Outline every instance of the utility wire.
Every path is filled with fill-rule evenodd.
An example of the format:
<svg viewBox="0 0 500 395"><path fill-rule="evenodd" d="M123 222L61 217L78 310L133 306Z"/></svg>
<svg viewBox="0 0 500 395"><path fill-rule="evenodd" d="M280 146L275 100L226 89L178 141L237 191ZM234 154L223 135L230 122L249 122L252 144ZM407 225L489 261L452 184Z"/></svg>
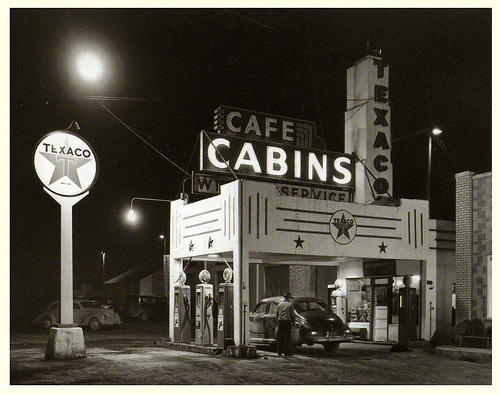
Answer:
<svg viewBox="0 0 500 395"><path fill-rule="evenodd" d="M272 27L257 21L253 19L247 17L236 12L232 11L228 9L224 9L225 11L233 14L240 17L253 23L255 23L261 26L279 33L282 34L284 33L281 31Z"/></svg>
<svg viewBox="0 0 500 395"><path fill-rule="evenodd" d="M371 171L363 162L355 152L354 155L357 161L361 163L361 164L373 179L374 180L378 179L377 178ZM388 192L386 192L389 197L393 198L393 196ZM374 195L374 193L372 190L372 195Z"/></svg>
<svg viewBox="0 0 500 395"><path fill-rule="evenodd" d="M84 100L92 100L111 101L132 102L162 102L169 101L172 99L152 98L137 97L113 96L99 96L96 95L92 96L72 96L71 99Z"/></svg>
<svg viewBox="0 0 500 395"><path fill-rule="evenodd" d="M194 153L197 147L198 143L200 139L200 134L198 134L197 137L197 139L193 147L188 164L187 169L189 170L190 168L192 159L194 155ZM180 194L181 190L184 192L184 183L186 179L183 179L181 183L178 191L177 196ZM191 177L192 176L188 177L191 178ZM193 180L192 181L193 183Z"/></svg>
<svg viewBox="0 0 500 395"><path fill-rule="evenodd" d="M352 109L346 111L350 111L356 108L356 112L355 110L348 118L343 121L344 126L345 128L345 123L351 119L362 107L368 103L368 101L351 108ZM345 113L344 111L344 115Z"/></svg>
<svg viewBox="0 0 500 395"><path fill-rule="evenodd" d="M441 148L445 154L450 160L454 165L456 168L457 166L457 164L455 160L450 152L439 137L440 136L435 136L436 138L436 140Z"/></svg>
<svg viewBox="0 0 500 395"><path fill-rule="evenodd" d="M131 127L128 125L117 116L114 113L98 100L96 100L99 105L100 105L110 114L120 123L130 131L133 133L146 144L160 155L169 162L175 167L190 177L190 174L183 169L178 165L167 157L160 151L157 149L141 136Z"/></svg>

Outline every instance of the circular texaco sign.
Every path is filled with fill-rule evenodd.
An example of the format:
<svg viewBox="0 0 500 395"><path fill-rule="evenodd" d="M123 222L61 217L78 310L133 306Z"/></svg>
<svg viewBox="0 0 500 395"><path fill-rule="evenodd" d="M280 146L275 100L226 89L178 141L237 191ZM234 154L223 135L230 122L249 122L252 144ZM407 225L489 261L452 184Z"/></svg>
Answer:
<svg viewBox="0 0 500 395"><path fill-rule="evenodd" d="M83 138L69 131L54 131L44 136L37 145L34 154L34 166L37 174L42 183L47 189L56 194L63 196L76 196L82 194L92 187L97 177L98 167L97 158L93 149Z"/></svg>
<svg viewBox="0 0 500 395"><path fill-rule="evenodd" d="M329 222L330 232L331 236L337 243L345 245L351 242L354 238L356 236L357 226L356 222L352 214L345 210L337 210L332 216Z"/></svg>

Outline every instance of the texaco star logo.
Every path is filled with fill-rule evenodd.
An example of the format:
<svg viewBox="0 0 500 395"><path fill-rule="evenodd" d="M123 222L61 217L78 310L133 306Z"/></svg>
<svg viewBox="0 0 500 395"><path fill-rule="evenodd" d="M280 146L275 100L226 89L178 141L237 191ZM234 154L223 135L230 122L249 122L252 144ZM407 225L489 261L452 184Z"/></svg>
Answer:
<svg viewBox="0 0 500 395"><path fill-rule="evenodd" d="M59 195L66 196L74 196L79 195L87 191L94 184L97 174L97 159L93 150L87 142L79 136L69 131L54 131L44 136L35 149L34 158L34 165L38 176L46 188Z"/></svg>
<svg viewBox="0 0 500 395"><path fill-rule="evenodd" d="M343 210L337 210L332 216L329 222L330 233L333 239L338 243L344 245L350 243L354 238L356 234L357 227L356 222L352 214L347 211Z"/></svg>

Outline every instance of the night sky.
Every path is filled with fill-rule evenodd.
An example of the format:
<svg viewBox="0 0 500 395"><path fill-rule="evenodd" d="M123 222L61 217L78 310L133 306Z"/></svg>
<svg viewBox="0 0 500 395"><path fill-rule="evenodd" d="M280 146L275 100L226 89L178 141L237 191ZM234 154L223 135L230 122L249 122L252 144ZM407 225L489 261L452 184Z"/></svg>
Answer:
<svg viewBox="0 0 500 395"><path fill-rule="evenodd" d="M346 69L367 54L367 38L372 49L382 49L382 58L390 63L391 128L394 139L437 124L444 131L440 137L446 151L434 143L431 217L441 219L454 219L454 173L468 170L480 173L491 170L492 83L491 10L481 9L164 9L10 9L10 260L11 320L28 320L59 294L60 249L60 207L43 189L34 170L32 156L38 141L49 131L65 129L76 119L81 129L77 132L93 146L99 161L99 176L89 195L73 207L74 287L84 284L102 284L102 258L100 252L105 251L109 278L138 265L161 264L163 244L158 235L169 235L168 203L138 201L134 204L142 222L130 227L123 219L133 197L178 199L185 175L123 125L125 124L180 167L191 173L198 165L195 144L200 130L213 130L213 112L220 104L313 121L330 151L343 152L344 114L346 107ZM425 134L393 145L392 158L394 166L394 197L421 199L425 197L427 147ZM73 62L79 49L90 47L101 53L107 64L106 78L94 87L77 79ZM111 115L102 105L106 106L120 121Z"/></svg>

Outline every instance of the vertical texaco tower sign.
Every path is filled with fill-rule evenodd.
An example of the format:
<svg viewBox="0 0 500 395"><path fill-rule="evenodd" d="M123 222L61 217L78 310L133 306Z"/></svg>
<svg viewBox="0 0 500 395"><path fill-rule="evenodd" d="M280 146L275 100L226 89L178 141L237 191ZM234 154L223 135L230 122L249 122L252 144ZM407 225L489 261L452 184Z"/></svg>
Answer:
<svg viewBox="0 0 500 395"><path fill-rule="evenodd" d="M41 181L46 188L57 195L64 196L77 196L87 191L95 182L98 168L96 155L90 145L82 138L68 131L54 131L44 136L38 144L35 150L34 157L34 164L36 172Z"/></svg>

